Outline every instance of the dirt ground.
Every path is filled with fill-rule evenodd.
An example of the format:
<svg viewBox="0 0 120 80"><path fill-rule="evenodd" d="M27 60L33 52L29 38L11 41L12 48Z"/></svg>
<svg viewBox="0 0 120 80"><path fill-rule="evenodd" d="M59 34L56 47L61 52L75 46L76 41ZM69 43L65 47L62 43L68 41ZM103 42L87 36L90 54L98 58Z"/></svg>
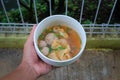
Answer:
<svg viewBox="0 0 120 80"><path fill-rule="evenodd" d="M120 80L120 50L103 49L89 49L85 50L80 58L80 61L78 63L74 63L64 67L62 67L55 69L49 73L45 75L40 77L38 80ZM22 57L22 49L0 49L0 77L1 77L7 74L12 71L20 64Z"/></svg>

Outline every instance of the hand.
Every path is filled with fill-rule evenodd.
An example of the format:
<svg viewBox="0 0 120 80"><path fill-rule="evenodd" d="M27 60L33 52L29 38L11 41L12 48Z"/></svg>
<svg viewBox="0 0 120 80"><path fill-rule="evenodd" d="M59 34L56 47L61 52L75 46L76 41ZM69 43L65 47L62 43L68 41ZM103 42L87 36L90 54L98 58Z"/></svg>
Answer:
<svg viewBox="0 0 120 80"><path fill-rule="evenodd" d="M39 76L45 74L52 70L52 66L47 64L48 63L43 62L37 55L34 47L33 41L33 37L36 26L35 24L34 27L33 27L31 32L27 40L27 41L24 46L23 57L21 65L25 65L30 66L28 67L32 69L32 70L36 75L37 78Z"/></svg>

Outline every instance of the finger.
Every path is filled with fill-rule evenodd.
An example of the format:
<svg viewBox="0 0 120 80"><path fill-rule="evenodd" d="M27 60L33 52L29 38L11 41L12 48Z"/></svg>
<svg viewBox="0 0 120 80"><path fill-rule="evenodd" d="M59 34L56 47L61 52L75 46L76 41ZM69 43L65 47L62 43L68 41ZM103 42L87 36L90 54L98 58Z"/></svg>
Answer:
<svg viewBox="0 0 120 80"><path fill-rule="evenodd" d="M36 25L34 25L30 33L30 34L29 38L33 38L34 32L36 28Z"/></svg>
<svg viewBox="0 0 120 80"><path fill-rule="evenodd" d="M36 29L36 25L34 25L32 29L28 38L28 41L32 42L33 41L33 37L35 29Z"/></svg>

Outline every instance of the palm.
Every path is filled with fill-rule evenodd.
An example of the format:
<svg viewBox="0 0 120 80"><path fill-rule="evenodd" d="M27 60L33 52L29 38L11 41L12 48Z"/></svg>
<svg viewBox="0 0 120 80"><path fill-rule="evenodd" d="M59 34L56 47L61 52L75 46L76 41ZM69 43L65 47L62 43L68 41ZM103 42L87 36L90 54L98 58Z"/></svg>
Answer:
<svg viewBox="0 0 120 80"><path fill-rule="evenodd" d="M31 67L33 68L38 75L42 75L48 73L52 68L52 66L47 64L40 59L37 55L33 44L33 34L35 27L34 27L31 32L30 36L29 36L27 41L25 45L24 46L24 55L23 53L24 57L23 55L23 61L26 61L30 66Z"/></svg>

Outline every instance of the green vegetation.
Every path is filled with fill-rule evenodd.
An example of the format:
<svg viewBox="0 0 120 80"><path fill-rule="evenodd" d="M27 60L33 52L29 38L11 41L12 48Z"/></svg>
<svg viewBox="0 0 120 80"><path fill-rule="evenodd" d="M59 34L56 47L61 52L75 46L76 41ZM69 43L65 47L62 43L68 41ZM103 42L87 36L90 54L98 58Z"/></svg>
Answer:
<svg viewBox="0 0 120 80"><path fill-rule="evenodd" d="M85 0L85 1L82 18L82 23L89 24L89 23L93 23L95 16L98 3L98 0ZM28 23L34 23L36 22L35 19L34 7L33 0L19 0L21 5L21 9L23 14L24 21ZM101 3L98 16L96 22L99 23L106 23L108 19L112 8L114 3L114 0L109 0L111 1L105 0L101 0ZM68 0L68 15L78 20L79 20L81 8L82 2L82 0ZM36 5L38 18L38 21L40 21L44 18L48 16L49 16L49 0L39 0L41 1L36 1ZM52 2L52 14L65 14L65 0L51 0ZM21 20L20 13L19 14L19 9L14 9L16 10L11 10L7 12L8 15L10 19L10 22L19 22L20 24ZM0 11L0 22L7 22L6 16L5 15L3 11ZM114 23L114 20L112 20L112 23Z"/></svg>

